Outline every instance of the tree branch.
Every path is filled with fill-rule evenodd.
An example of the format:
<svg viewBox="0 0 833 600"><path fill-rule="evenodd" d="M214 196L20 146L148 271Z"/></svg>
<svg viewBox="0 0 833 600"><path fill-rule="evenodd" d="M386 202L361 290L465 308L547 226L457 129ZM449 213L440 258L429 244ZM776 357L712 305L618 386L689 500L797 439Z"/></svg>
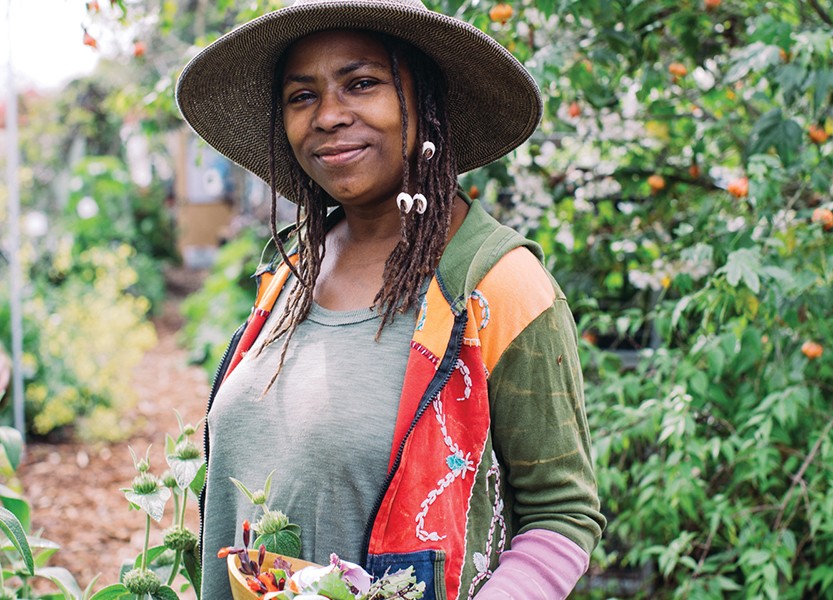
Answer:
<svg viewBox="0 0 833 600"><path fill-rule="evenodd" d="M828 25L833 25L833 19L825 11L823 7L819 4L818 0L808 0L809 5L812 7L822 20Z"/></svg>
<svg viewBox="0 0 833 600"><path fill-rule="evenodd" d="M792 483L780 507L773 529L776 530L780 529L783 516L797 486L804 484L803 475L816 456L824 439L825 439L833 426L833 420L830 420L816 441L796 474L792 478Z"/></svg>

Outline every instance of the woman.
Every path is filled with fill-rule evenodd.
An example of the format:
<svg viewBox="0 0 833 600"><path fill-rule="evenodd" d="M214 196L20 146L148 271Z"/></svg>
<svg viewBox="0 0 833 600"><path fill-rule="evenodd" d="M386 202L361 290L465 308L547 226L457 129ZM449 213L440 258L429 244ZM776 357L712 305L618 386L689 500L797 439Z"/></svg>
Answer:
<svg viewBox="0 0 833 600"><path fill-rule="evenodd" d="M259 268L258 296L251 317L234 336L218 373L209 405L206 445L208 473L203 512L203 599L227 598L226 567L213 556L236 537L239 523L255 513L229 477L256 489L275 470L268 504L302 526L303 558L324 563L332 551L380 576L386 569L412 566L427 585L425 598L546 599L565 597L583 573L603 528L591 462L574 323L561 291L542 266L539 247L496 222L457 188L456 175L501 157L529 137L541 117L541 100L535 83L519 63L495 41L470 25L428 10L418 0L302 1L248 23L203 50L183 71L176 96L187 122L210 144L269 183L298 206L298 225L280 234L272 217L275 259Z"/></svg>

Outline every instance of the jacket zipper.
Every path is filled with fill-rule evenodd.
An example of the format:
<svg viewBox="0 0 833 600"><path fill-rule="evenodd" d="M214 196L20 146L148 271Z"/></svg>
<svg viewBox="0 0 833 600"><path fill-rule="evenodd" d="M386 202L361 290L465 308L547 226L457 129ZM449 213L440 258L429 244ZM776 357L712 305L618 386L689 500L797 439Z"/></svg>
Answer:
<svg viewBox="0 0 833 600"><path fill-rule="evenodd" d="M228 367L230 356L239 343L241 337L249 321L239 326L232 336L223 354L220 362L215 372L206 409L204 424L204 437L203 442L204 460L206 468L206 474L203 486L198 498L199 528L199 547L202 548L204 528L205 486L206 488L209 451L208 416L223 376ZM200 552L199 560L201 561L202 557Z"/></svg>
<svg viewBox="0 0 833 600"><path fill-rule="evenodd" d="M445 387L454 371L453 362L459 355L462 347L463 335L468 318L467 312L463 311L455 320L452 330L450 342L437 370L421 400L414 418L408 430L400 443L395 460L378 495L366 526L363 541L361 560L361 564L367 568L370 540L374 524L389 487L399 467L404 450L405 445L416 425L435 396Z"/></svg>

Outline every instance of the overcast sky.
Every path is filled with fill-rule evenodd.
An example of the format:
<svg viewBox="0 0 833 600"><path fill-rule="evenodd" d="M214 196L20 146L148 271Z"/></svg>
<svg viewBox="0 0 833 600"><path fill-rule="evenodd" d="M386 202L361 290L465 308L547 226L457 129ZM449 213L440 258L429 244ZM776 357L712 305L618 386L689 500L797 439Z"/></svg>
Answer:
<svg viewBox="0 0 833 600"><path fill-rule="evenodd" d="M39 88L56 88L72 77L93 70L97 57L96 51L82 44L83 33L82 25L85 21L85 0L0 0L0 40L0 79L5 89L10 41L17 88L20 92L34 85ZM8 10L11 1L10 28Z"/></svg>

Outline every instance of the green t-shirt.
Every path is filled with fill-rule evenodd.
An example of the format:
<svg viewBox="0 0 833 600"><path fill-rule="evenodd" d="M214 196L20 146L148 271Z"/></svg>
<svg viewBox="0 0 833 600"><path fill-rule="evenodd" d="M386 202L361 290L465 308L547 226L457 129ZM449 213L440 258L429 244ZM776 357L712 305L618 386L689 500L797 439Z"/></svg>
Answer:
<svg viewBox="0 0 833 600"><path fill-rule="evenodd" d="M307 319L299 325L289 345L283 370L263 400L258 400L275 371L283 344L280 339L257 354L258 341L220 388L208 417L211 452L206 495L203 552L203 600L228 600L229 590L225 561L215 557L222 546L242 545L242 520L257 521L261 512L228 479L233 476L253 491L261 489L270 471L275 470L267 506L282 511L302 528L302 558L326 565L332 552L347 560L359 562L365 526L386 477L393 432L415 320L413 311L386 325L378 343L375 339L380 315L372 310L331 311L314 304ZM270 319L278 318L283 301L281 297ZM271 331L269 320L262 332Z"/></svg>

